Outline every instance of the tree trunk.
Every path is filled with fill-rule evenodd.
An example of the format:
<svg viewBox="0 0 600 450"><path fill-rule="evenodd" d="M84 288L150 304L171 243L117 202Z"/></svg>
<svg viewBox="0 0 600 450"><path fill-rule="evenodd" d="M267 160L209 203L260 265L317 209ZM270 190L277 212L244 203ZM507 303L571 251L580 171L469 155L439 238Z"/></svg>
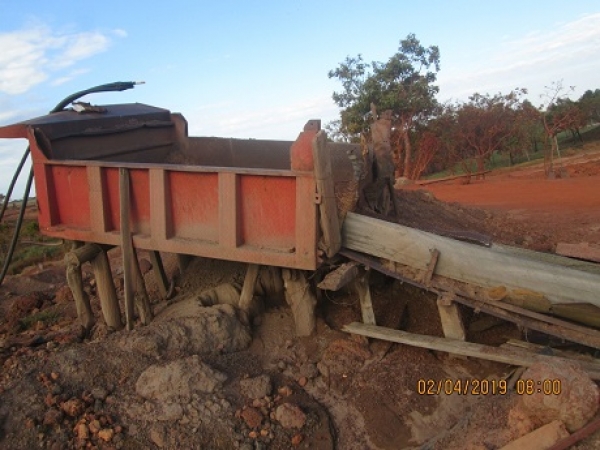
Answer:
<svg viewBox="0 0 600 450"><path fill-rule="evenodd" d="M412 167L412 149L410 141L410 137L407 129L403 134L404 150L404 167L403 176L410 179Z"/></svg>
<svg viewBox="0 0 600 450"><path fill-rule="evenodd" d="M476 179L484 178L484 175L482 174L485 170L485 165L484 156L480 155L476 157L477 168L477 172L479 173L476 177Z"/></svg>

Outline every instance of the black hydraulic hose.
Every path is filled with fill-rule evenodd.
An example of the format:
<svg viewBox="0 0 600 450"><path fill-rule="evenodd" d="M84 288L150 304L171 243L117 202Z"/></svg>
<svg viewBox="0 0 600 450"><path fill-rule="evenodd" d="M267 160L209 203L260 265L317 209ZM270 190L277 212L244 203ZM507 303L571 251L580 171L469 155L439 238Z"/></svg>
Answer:
<svg viewBox="0 0 600 450"><path fill-rule="evenodd" d="M30 171L27 181L23 199L22 202L17 221L15 225L15 229L9 250L8 250L2 270L0 274L0 285L1 285L8 271L9 266L12 260L13 255L16 247L28 201L30 191L33 179L33 167Z"/></svg>
<svg viewBox="0 0 600 450"><path fill-rule="evenodd" d="M143 84L143 82L115 82L101 85L100 85L72 94L61 101L50 113L54 113L62 111L68 105L74 101L88 94L101 92L122 91L134 88L137 84ZM17 221L15 225L15 229L9 250L6 256L0 277L0 287L6 275L16 247L28 201L34 175L32 167L28 178L25 191L21 207ZM15 184L26 160L30 153L30 147L28 146L11 181L7 194L4 200L0 214L0 223L2 219L7 206Z"/></svg>
<svg viewBox="0 0 600 450"><path fill-rule="evenodd" d="M30 148L28 145L27 148L23 155L23 156L18 166L9 186L6 196L4 199L0 212L0 222L1 222L10 199L13 190L16 182L25 162L26 162L28 156L30 152Z"/></svg>
<svg viewBox="0 0 600 450"><path fill-rule="evenodd" d="M74 101L85 95L92 93L115 91L122 91L126 90L131 89L137 84L141 84L144 82L115 82L106 84L93 87L73 94L69 96L60 102L51 112L52 113L58 112L64 110L65 107Z"/></svg>

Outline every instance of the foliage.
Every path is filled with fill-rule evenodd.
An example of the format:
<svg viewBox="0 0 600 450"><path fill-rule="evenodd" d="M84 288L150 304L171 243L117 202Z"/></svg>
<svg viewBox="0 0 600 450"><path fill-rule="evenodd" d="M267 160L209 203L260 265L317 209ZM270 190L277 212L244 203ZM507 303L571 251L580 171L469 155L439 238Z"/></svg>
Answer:
<svg viewBox="0 0 600 450"><path fill-rule="evenodd" d="M371 104L375 105L378 111L392 110L392 127L395 131L396 137L393 141L393 151L400 153L401 145L404 152L404 175L409 176L412 172L412 148L409 135L414 129L416 123L425 119L433 112L437 104L435 97L439 88L434 85L439 69L439 50L437 46L423 47L414 34L409 34L405 39L400 41L398 51L385 62L366 62L360 54L354 58L349 56L337 68L329 72L329 78L337 78L342 84L342 91L334 92L333 99L338 106L342 108L338 132L348 140L359 141L361 135L368 136L370 118L376 121L377 117L370 117Z"/></svg>

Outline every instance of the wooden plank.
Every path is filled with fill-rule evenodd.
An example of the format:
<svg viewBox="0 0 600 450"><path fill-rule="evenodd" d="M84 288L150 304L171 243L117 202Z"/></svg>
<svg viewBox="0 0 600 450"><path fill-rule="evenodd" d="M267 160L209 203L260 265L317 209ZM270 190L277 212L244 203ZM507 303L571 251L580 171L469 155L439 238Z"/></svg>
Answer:
<svg viewBox="0 0 600 450"><path fill-rule="evenodd" d="M520 326L564 339L594 348L600 349L600 337L585 333L581 333L565 327L551 323L544 322L524 315L500 308L498 306L466 298L460 296L456 296L455 301L459 303L514 323Z"/></svg>
<svg viewBox="0 0 600 450"><path fill-rule="evenodd" d="M542 345L515 339L510 339L500 346L504 348L517 348L526 350L538 354L549 354L546 352L551 351L551 356L557 356L580 361L584 361L588 367L593 367L600 371L600 360L588 354L585 354L574 351L562 350Z"/></svg>
<svg viewBox="0 0 600 450"><path fill-rule="evenodd" d="M250 311L252 304L256 282L259 274L260 266L256 264L249 264L246 273L240 297L239 304L240 309L247 312L251 312Z"/></svg>
<svg viewBox="0 0 600 450"><path fill-rule="evenodd" d="M341 241L340 226L335 195L334 188L334 183L331 165L331 159L326 147L327 137L325 131L319 131L313 140L313 144L314 172L317 185L317 190L321 198L321 202L319 207L320 213L320 223L323 236L324 249L328 257L331 257L337 253L341 246Z"/></svg>
<svg viewBox="0 0 600 450"><path fill-rule="evenodd" d="M533 355L523 352L484 345L431 336L413 334L398 330L394 330L383 327L354 322L343 327L343 331L364 336L427 349L500 362L505 364L529 367L535 363L542 362L553 365L558 361L573 361L569 359L543 355ZM577 361L593 380L600 380L600 371L587 368L584 363Z"/></svg>
<svg viewBox="0 0 600 450"><path fill-rule="evenodd" d="M169 288L169 284L160 253L159 251L151 250L149 253L155 276L160 293L163 298L166 299Z"/></svg>
<svg viewBox="0 0 600 450"><path fill-rule="evenodd" d="M169 210L167 207L167 195L166 172L162 169L153 168L149 170L149 185L151 202L150 203L150 232L153 241L158 242L166 240L171 234L171 220Z"/></svg>
<svg viewBox="0 0 600 450"><path fill-rule="evenodd" d="M570 448L577 443L589 436L593 434L600 429L600 417L596 416L595 419L590 422L582 428L578 430L571 435L553 445L545 450L566 450Z"/></svg>
<svg viewBox="0 0 600 450"><path fill-rule="evenodd" d="M363 323L372 325L376 324L371 295L369 281L369 277L370 271L368 270L361 269L358 277L354 281L354 285L359 297L361 308Z"/></svg>
<svg viewBox="0 0 600 450"><path fill-rule="evenodd" d="M317 287L320 289L332 291L337 291L355 279L359 274L358 262L349 262L343 264L333 271L328 273L322 281L318 283Z"/></svg>
<svg viewBox="0 0 600 450"><path fill-rule="evenodd" d="M126 326L129 331L133 329L134 302L135 280L133 261L134 256L130 225L130 181L128 169L120 167L119 171L120 213L120 231L122 252L124 279L124 298L125 308Z"/></svg>
<svg viewBox="0 0 600 450"><path fill-rule="evenodd" d="M595 262L600 262L600 245L587 243L572 244L566 243L558 243L556 249L555 253L564 256L577 258Z"/></svg>
<svg viewBox="0 0 600 450"><path fill-rule="evenodd" d="M444 334L445 337L464 341L466 338L466 334L462 319L457 305L453 302L454 296L446 294L439 296L437 302L438 310Z"/></svg>
<svg viewBox="0 0 600 450"><path fill-rule="evenodd" d="M422 270L426 268L430 259L429 248L436 248L441 252L435 273L452 279L485 287L505 286L509 289L528 289L543 294L553 303L574 303L585 302L600 306L600 275L574 269L565 265L552 264L511 254L505 251L495 251L494 245L488 248L455 240L396 224L348 212L343 229L343 243L347 248L394 261Z"/></svg>
<svg viewBox="0 0 600 450"><path fill-rule="evenodd" d="M545 425L544 425L525 435L520 437L499 449L500 450L546 450L550 448L553 448L556 443L570 436L569 432L566 429L564 423L559 420L555 420Z"/></svg>

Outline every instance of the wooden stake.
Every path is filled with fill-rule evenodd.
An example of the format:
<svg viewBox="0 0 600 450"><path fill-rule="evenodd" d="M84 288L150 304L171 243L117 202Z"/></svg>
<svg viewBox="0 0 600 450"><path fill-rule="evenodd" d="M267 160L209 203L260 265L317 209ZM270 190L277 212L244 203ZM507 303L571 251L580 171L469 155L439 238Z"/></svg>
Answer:
<svg viewBox="0 0 600 450"><path fill-rule="evenodd" d="M316 299L310 289L310 286L303 271L287 269L283 269L282 276L284 281L286 302L290 305L296 326L296 334L299 336L308 336L312 334L316 326L316 322L314 310L316 305Z"/></svg>
<svg viewBox="0 0 600 450"><path fill-rule="evenodd" d="M129 173L127 168L119 168L120 178L120 226L123 264L124 278L124 298L125 308L126 326L128 330L133 330L134 301L134 283L135 277L133 263L133 247L131 238L130 223L130 200Z"/></svg>
<svg viewBox="0 0 600 450"><path fill-rule="evenodd" d="M246 273L243 286L240 297L239 304L240 309L244 311L249 314L252 306L252 302L254 295L254 291L260 268L260 266L256 264L249 264Z"/></svg>
<svg viewBox="0 0 600 450"><path fill-rule="evenodd" d="M70 288L74 298L79 319L86 332L90 331L95 321L88 294L83 290L83 281L81 265L91 259L101 250L99 246L95 244L86 244L84 245L80 242L74 241L73 246L71 251L65 255L66 273L67 282Z"/></svg>
<svg viewBox="0 0 600 450"><path fill-rule="evenodd" d="M437 304L443 330L445 337L464 341L466 338L465 330L458 306L452 301L453 295L442 295L438 297Z"/></svg>
<svg viewBox="0 0 600 450"><path fill-rule="evenodd" d="M91 262L92 267L96 281L98 295L101 305L103 316L108 327L115 330L119 330L123 328L118 300L106 250L102 249Z"/></svg>
<svg viewBox="0 0 600 450"><path fill-rule="evenodd" d="M165 272L164 267L161 256L159 251L153 251L155 250L149 252L152 265L157 283L161 296L166 300L169 288L169 284L168 279Z"/></svg>
<svg viewBox="0 0 600 450"><path fill-rule="evenodd" d="M77 311L77 314L81 324L87 333L89 332L93 326L95 322L94 316L92 311L88 294L83 289L83 282L81 268L78 266L71 264L67 264L66 273L67 282L70 288L74 298Z"/></svg>
<svg viewBox="0 0 600 450"><path fill-rule="evenodd" d="M141 271L135 248L132 247L132 253L133 257L132 261L134 266L135 283L136 287L135 292L135 304L141 321L143 325L148 325L151 321L153 317L152 309L151 308L149 298Z"/></svg>
<svg viewBox="0 0 600 450"><path fill-rule="evenodd" d="M429 286L436 267L440 253L436 248L430 250L431 258L427 265L426 270L423 276L422 283Z"/></svg>
<svg viewBox="0 0 600 450"><path fill-rule="evenodd" d="M369 277L370 271L368 270L361 269L359 276L354 280L354 285L360 300L363 323L372 325L376 325L369 283Z"/></svg>

